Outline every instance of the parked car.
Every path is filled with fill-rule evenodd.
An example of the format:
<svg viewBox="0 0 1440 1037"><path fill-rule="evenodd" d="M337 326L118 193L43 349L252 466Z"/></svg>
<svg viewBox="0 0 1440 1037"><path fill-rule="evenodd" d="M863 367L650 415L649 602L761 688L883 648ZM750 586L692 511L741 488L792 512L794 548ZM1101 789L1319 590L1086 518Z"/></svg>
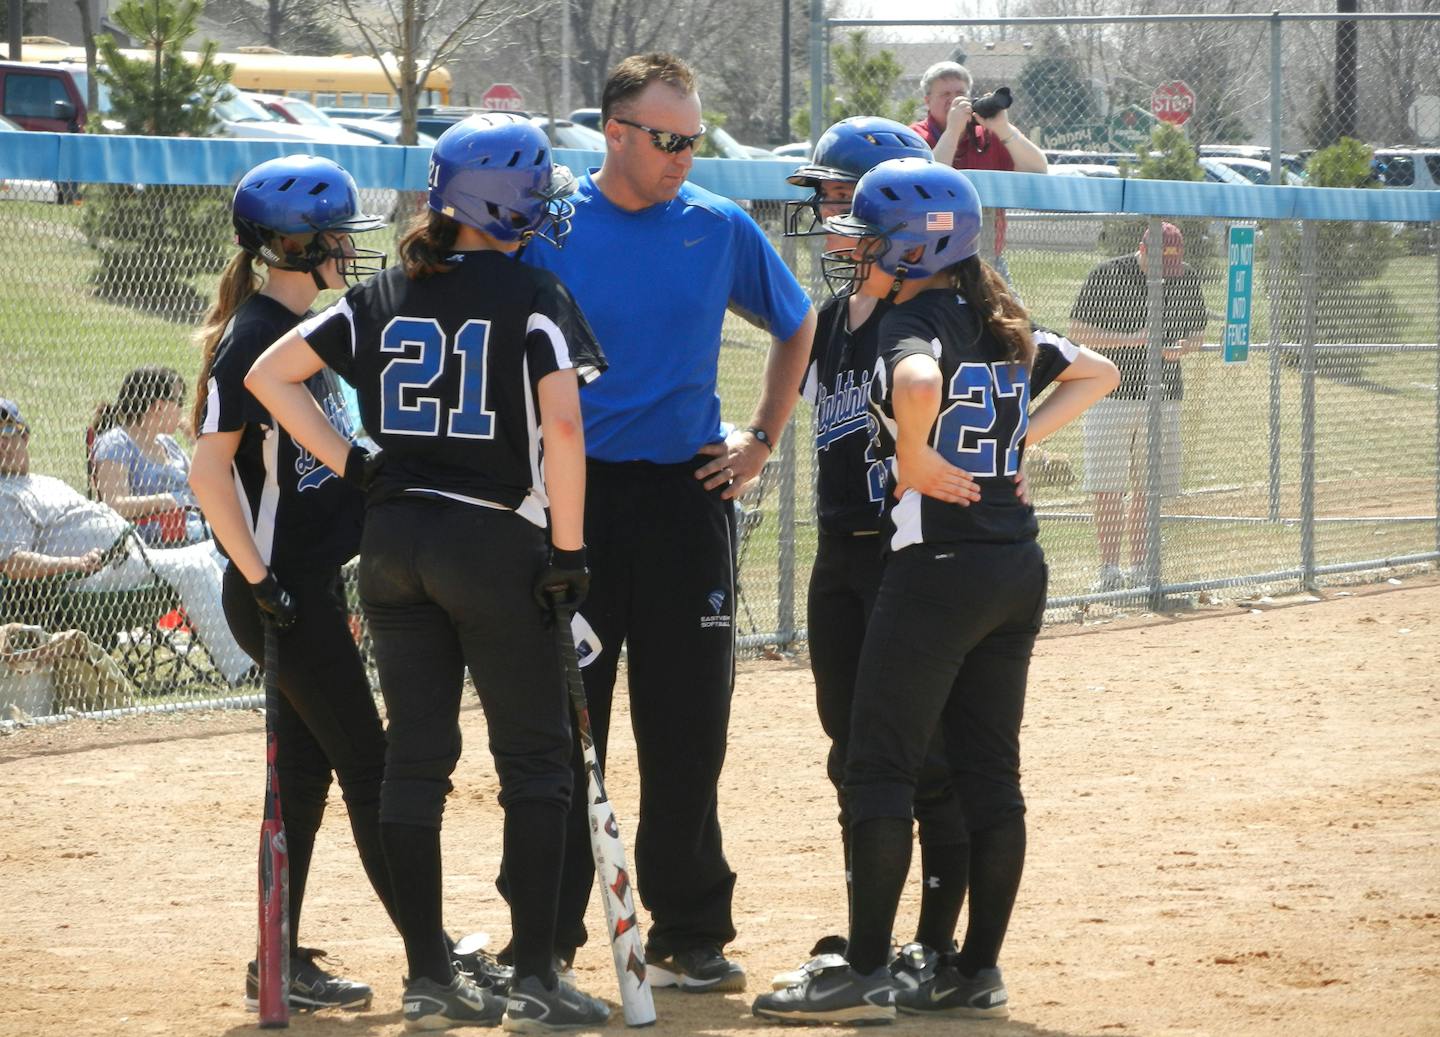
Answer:
<svg viewBox="0 0 1440 1037"><path fill-rule="evenodd" d="M1269 161L1249 158L1221 156L1214 156L1213 161L1223 164L1245 177L1253 183L1259 185L1268 185L1272 183L1272 171ZM1304 178L1294 173L1282 163L1281 172L1281 183L1286 186L1303 186L1305 182Z"/></svg>
<svg viewBox="0 0 1440 1037"><path fill-rule="evenodd" d="M812 147L810 143L805 141L789 143L773 149L773 154L778 157L793 158L803 161L808 159L811 155Z"/></svg>
<svg viewBox="0 0 1440 1037"><path fill-rule="evenodd" d="M334 119L374 119L386 115L395 110L390 108L363 107L323 106L317 109Z"/></svg>
<svg viewBox="0 0 1440 1037"><path fill-rule="evenodd" d="M1389 187L1432 190L1440 189L1440 149L1410 148L1389 148L1375 150L1373 168L1382 185Z"/></svg>
<svg viewBox="0 0 1440 1037"><path fill-rule="evenodd" d="M438 138L448 128L458 122L473 115L486 113L487 109L458 106L422 106L417 109L417 130ZM400 124L402 114L396 109L376 117L376 121ZM531 113L518 111L518 114L528 117Z"/></svg>
<svg viewBox="0 0 1440 1037"><path fill-rule="evenodd" d="M333 127L337 124L331 117L304 99L258 92L247 92L246 96L266 108L286 121L293 124Z"/></svg>
<svg viewBox="0 0 1440 1037"><path fill-rule="evenodd" d="M1240 158L1258 161L1268 166L1270 162L1270 148L1258 145L1206 144L1198 147L1198 154L1203 157ZM1303 181L1305 174L1305 161L1301 156L1289 153L1281 153L1281 164L1289 172Z"/></svg>
<svg viewBox="0 0 1440 1037"><path fill-rule="evenodd" d="M300 140L339 144L370 145L374 143L373 139L355 134L339 126L292 121L278 114L266 104L274 96L241 92L227 85L214 107L214 112L224 125L224 135L243 138L264 138Z"/></svg>
<svg viewBox="0 0 1440 1037"><path fill-rule="evenodd" d="M570 121L598 132L602 132L600 123L601 119L601 108L580 108L571 112L569 116Z"/></svg>
<svg viewBox="0 0 1440 1037"><path fill-rule="evenodd" d="M1080 164L1118 167L1122 160L1133 163L1136 157L1133 153L1075 150L1046 150L1044 153L1054 173L1054 167L1058 165Z"/></svg>
<svg viewBox="0 0 1440 1037"><path fill-rule="evenodd" d="M400 123L368 118L331 117L334 123L350 132L365 136L377 142L392 145L399 145ZM436 138L427 133L417 131L417 146L434 147Z"/></svg>
<svg viewBox="0 0 1440 1037"><path fill-rule="evenodd" d="M1123 178L1123 173L1117 165L1093 163L1073 163L1067 162L1052 164L1049 169L1050 175L1063 176L1078 176L1113 179Z"/></svg>
<svg viewBox="0 0 1440 1037"><path fill-rule="evenodd" d="M0 113L25 130L70 133L83 132L87 118L84 89L69 68L0 60Z"/></svg>
<svg viewBox="0 0 1440 1037"><path fill-rule="evenodd" d="M1205 182L1220 183L1248 186L1256 186L1253 182L1244 175L1228 166L1223 160L1210 157L1200 157L1198 162L1205 174Z"/></svg>
<svg viewBox="0 0 1440 1037"><path fill-rule="evenodd" d="M605 151L605 136L599 131L566 119L557 119L552 122L546 115L530 116L530 121L545 131L555 147L591 151Z"/></svg>

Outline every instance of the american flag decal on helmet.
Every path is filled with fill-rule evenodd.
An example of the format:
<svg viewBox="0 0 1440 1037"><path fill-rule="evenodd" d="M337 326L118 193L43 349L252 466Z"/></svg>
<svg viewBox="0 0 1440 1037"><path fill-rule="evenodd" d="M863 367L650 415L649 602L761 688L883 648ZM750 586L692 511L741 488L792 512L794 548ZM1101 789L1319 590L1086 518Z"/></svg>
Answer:
<svg viewBox="0 0 1440 1037"><path fill-rule="evenodd" d="M926 217L926 231L952 231L954 227L954 212L927 212Z"/></svg>

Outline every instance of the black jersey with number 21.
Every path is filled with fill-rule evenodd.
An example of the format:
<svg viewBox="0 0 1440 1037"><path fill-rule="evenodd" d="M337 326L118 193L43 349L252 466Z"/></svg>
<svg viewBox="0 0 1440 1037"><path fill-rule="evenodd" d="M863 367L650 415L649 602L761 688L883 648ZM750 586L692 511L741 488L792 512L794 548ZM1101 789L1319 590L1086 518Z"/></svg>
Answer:
<svg viewBox="0 0 1440 1037"><path fill-rule="evenodd" d="M604 371L605 359L586 320L555 274L520 263L499 251L458 252L445 258L451 270L412 280L397 266L348 291L335 305L300 325L298 331L319 356L357 390L365 432L385 450L386 460L370 497L372 503L400 494L432 494L475 505L510 508L543 528L545 507L537 384L549 373L574 367L583 386Z"/></svg>
<svg viewBox="0 0 1440 1037"><path fill-rule="evenodd" d="M1065 337L1039 327L1034 330L1036 352L1031 368L1005 359L1004 346L983 326L976 313L951 289L928 290L885 313L880 325L880 357L872 397L883 422L895 431L891 389L896 365L907 356L920 353L935 358L941 369L944 391L939 413L930 430L929 442L946 460L970 473L978 483L982 499L965 506L944 502L909 489L889 513L893 529L890 545L893 551L917 543L982 542L1005 543L1032 539L1039 533L1034 511L1017 497L1014 477L1020 470L1032 399L1049 386L1077 355L1077 347Z"/></svg>

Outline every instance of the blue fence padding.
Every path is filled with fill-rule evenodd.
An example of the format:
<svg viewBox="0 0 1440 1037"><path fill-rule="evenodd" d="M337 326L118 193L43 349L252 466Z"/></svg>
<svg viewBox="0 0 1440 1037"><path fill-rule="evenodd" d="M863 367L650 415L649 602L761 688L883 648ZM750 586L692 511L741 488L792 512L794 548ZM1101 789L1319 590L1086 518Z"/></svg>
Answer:
<svg viewBox="0 0 1440 1037"><path fill-rule="evenodd" d="M1125 180L1117 178L1091 178L1079 176L1048 176L1043 174L1002 172L990 170L965 170L965 174L975 186L983 205L1021 209L1052 210L1066 212L1123 212Z"/></svg>
<svg viewBox="0 0 1440 1037"><path fill-rule="evenodd" d="M429 149L262 140L162 138L25 132L0 134L0 179L54 180L72 182L231 185L248 169L262 161L287 154L307 153L330 157L349 169L361 186L423 190L427 182ZM1440 219L1440 191L1381 189L1348 190L1050 176L977 170L969 173L985 205L1062 212L1098 212L1253 219L1303 219L1420 222ZM783 159L746 161L696 158L691 180L709 190L737 199L774 200L804 197L805 192L784 182L799 162ZM556 157L577 172L599 164L600 153L557 149Z"/></svg>
<svg viewBox="0 0 1440 1037"><path fill-rule="evenodd" d="M63 134L17 132L0 134L0 179L55 180L54 172L58 167L58 157Z"/></svg>

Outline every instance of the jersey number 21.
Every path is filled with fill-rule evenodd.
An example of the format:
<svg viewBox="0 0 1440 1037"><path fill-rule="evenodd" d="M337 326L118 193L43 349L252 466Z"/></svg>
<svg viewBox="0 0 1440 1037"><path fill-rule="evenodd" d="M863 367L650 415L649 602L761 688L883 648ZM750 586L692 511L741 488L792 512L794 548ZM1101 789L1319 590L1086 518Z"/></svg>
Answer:
<svg viewBox="0 0 1440 1037"><path fill-rule="evenodd" d="M442 409L449 411L445 434L450 438L489 439L494 437L494 411L486 407L486 351L491 322L477 319L468 320L458 331L451 344L438 322L431 318L394 317L381 335L380 350L386 354L400 354L386 364L381 373L381 431L392 435L440 436ZM443 373L452 353L461 363L459 397L452 404L431 390Z"/></svg>

